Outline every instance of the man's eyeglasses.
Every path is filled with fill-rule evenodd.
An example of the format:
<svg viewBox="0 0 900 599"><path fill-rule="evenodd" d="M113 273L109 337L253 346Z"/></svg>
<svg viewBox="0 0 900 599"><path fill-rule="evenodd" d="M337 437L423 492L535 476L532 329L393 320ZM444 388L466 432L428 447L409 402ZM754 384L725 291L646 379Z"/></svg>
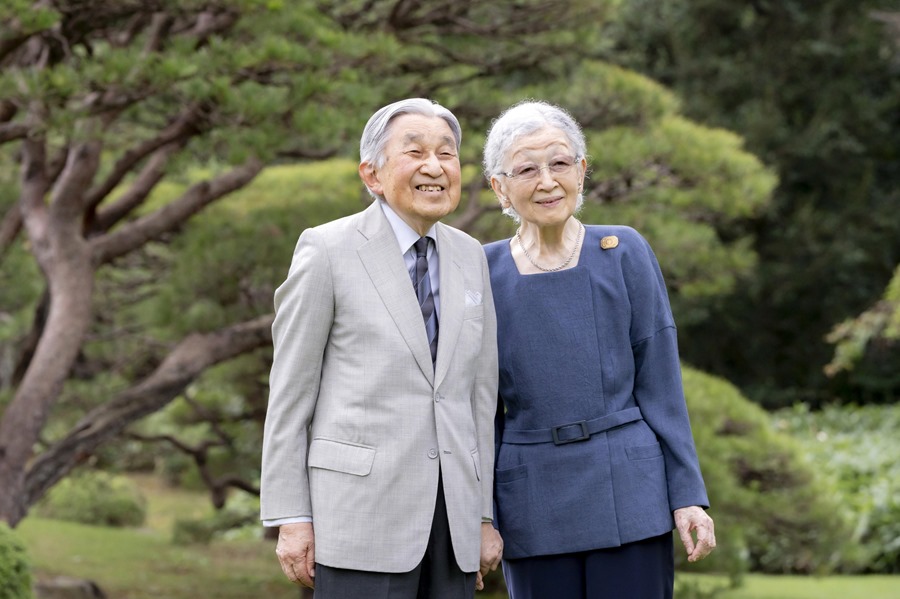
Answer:
<svg viewBox="0 0 900 599"><path fill-rule="evenodd" d="M525 163L517 166L509 172L503 172L499 173L509 178L524 181L532 180L540 176L541 171L547 169L554 174L563 174L568 172L574 165L577 159L576 157L568 156L554 157L547 165L539 166L534 163Z"/></svg>

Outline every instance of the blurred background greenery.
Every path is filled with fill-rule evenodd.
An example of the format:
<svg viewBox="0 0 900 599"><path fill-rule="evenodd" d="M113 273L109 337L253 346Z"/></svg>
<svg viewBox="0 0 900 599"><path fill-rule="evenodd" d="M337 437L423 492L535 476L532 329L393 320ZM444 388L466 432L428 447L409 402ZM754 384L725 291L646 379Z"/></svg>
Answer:
<svg viewBox="0 0 900 599"><path fill-rule="evenodd" d="M0 528L0 597L21 597L34 580L61 574L93 579L112 597L294 596L257 521L260 437L266 405L273 289L285 278L295 240L303 229L360 210L368 200L356 174L358 134L374 109L402 97L428 96L451 108L463 123L464 199L448 221L486 242L513 234L480 173L480 148L491 119L521 98L540 98L565 106L585 128L591 164L582 221L633 225L648 238L660 259L679 327L686 393L720 544L715 554L697 565L678 561L677 597L896 597L900 592L900 257L900 4L895 0L692 0L457 0L300 0L6 1L0 8L0 515L13 529ZM503 597L502 577L494 574L485 596Z"/></svg>

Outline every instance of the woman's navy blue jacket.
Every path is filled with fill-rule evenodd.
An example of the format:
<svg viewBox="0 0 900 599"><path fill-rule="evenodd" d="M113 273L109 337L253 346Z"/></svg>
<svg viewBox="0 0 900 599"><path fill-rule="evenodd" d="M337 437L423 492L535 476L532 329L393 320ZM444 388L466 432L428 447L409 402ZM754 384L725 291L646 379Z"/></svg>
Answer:
<svg viewBox="0 0 900 599"><path fill-rule="evenodd" d="M648 242L632 228L620 226L587 226L577 267L556 272L520 275L510 253L509 239L485 245L497 314L500 375L495 484L495 523L504 539L504 557L510 559L613 547L672 531L674 509L695 505L708 508L708 500L695 449L682 386L676 331L662 274Z"/></svg>

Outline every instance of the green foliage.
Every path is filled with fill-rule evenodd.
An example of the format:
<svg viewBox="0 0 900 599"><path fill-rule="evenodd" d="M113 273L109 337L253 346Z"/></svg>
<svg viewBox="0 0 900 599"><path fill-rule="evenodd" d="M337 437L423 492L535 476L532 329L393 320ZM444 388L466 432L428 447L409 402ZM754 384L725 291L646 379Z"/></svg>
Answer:
<svg viewBox="0 0 900 599"><path fill-rule="evenodd" d="M0 355L7 340L17 339L25 334L31 325L34 306L42 291L41 281L38 268L30 256L19 247L13 247L0 263Z"/></svg>
<svg viewBox="0 0 900 599"><path fill-rule="evenodd" d="M767 406L788 406L799 398L820 403L838 395L884 401L896 396L900 383L887 365L896 363L897 353L873 354L872 372L828 379L823 371L833 352L824 337L836 325L874 305L900 260L900 219L896 218L900 172L895 166L900 158L900 88L898 84L896 32L885 24L896 12L896 3L873 0L827 0L820 2L731 2L727 0L623 0L615 17L606 22L605 32L613 42L605 54L610 60L653 77L679 94L686 117L738 132L747 140L747 147L775 169L781 182L767 208L720 229L723 240L752 234L759 259L755 272L740 278L732 296L712 298L684 330L696 341L683 349L691 363L736 382L755 400Z"/></svg>
<svg viewBox="0 0 900 599"><path fill-rule="evenodd" d="M684 368L684 385L699 457L711 503L710 513L716 524L718 548L707 560L684 567L689 570L722 571L731 573L734 582L738 582L745 570L773 573L821 573L851 562L854 547L850 539L852 530L831 489L804 458L801 446L787 435L774 429L765 412L742 397L731 384L689 368Z"/></svg>
<svg viewBox="0 0 900 599"><path fill-rule="evenodd" d="M679 323L686 325L706 315L696 311L711 298L726 295L734 289L741 278L749 275L757 263L749 236L723 242L719 229L736 219L745 217L764 208L776 183L775 177L755 158L744 151L739 137L724 131L704 128L676 116L667 116L640 129L615 127L590 136L589 145L593 156L590 198L595 198L605 190L623 196L598 206L587 204L583 217L589 222L629 223L647 236L659 257L668 284L673 293L673 304Z"/></svg>
<svg viewBox="0 0 900 599"><path fill-rule="evenodd" d="M16 344L26 333L32 324L34 307L43 290L39 269L25 248L15 244L5 252L0 251L0 406L2 406L2 392L7 374L4 372L15 355ZM5 214L16 207L18 186L10 181L14 176L12 155L8 148L0 147L0 214Z"/></svg>
<svg viewBox="0 0 900 599"><path fill-rule="evenodd" d="M579 123L586 129L604 129L616 126L630 126L639 127L680 112L680 105L674 94L656 82L638 73L607 63L596 60L583 60L571 75L568 86L557 86L543 91L542 97L559 104L579 115Z"/></svg>
<svg viewBox="0 0 900 599"><path fill-rule="evenodd" d="M192 447L207 446L203 465L208 475L215 479L227 476L253 481L259 478L260 445L266 401L267 362L255 356L245 356L226 364L210 369L201 378L188 388L183 396L141 422L136 428L147 436L168 436ZM205 488L205 483L198 472L194 458L166 444L157 444L152 447L155 471L164 476L170 484L196 490ZM111 457L118 465L122 458Z"/></svg>
<svg viewBox="0 0 900 599"><path fill-rule="evenodd" d="M773 417L778 428L789 433L800 442L815 468L826 477L837 496L840 516L849 520L853 525L852 540L862 545L861 568L868 572L900 574L900 438L896 435L900 427L900 404L887 406L830 406L814 412L801 405L776 412ZM842 564L845 569L853 569L855 564Z"/></svg>
<svg viewBox="0 0 900 599"><path fill-rule="evenodd" d="M31 599L32 595L31 588L31 572L29 562L24 545L14 532L9 528L5 522L0 522L0 599Z"/></svg>
<svg viewBox="0 0 900 599"><path fill-rule="evenodd" d="M146 516L146 501L132 482L127 478L100 471L90 471L61 480L37 506L36 513L44 517L96 525L119 527L138 526L142 524Z"/></svg>
<svg viewBox="0 0 900 599"><path fill-rule="evenodd" d="M846 320L833 328L826 340L834 345L834 355L831 362L825 366L825 373L831 377L841 375L863 389L873 391L893 389L895 395L900 393L900 372L895 368L900 354L900 267L898 267L881 300L855 318Z"/></svg>
<svg viewBox="0 0 900 599"><path fill-rule="evenodd" d="M173 543L181 545L196 544L208 544L217 536L231 530L255 522L257 530L259 528L256 517L249 518L241 514L223 510L206 519L177 519L174 524L173 535Z"/></svg>
<svg viewBox="0 0 900 599"><path fill-rule="evenodd" d="M221 539L250 538L257 539L261 537L262 529L259 523L259 502L257 498L242 494L230 499L226 507L204 518L193 519L177 518L174 523L173 530L173 543L180 545L197 544L208 544L215 539Z"/></svg>

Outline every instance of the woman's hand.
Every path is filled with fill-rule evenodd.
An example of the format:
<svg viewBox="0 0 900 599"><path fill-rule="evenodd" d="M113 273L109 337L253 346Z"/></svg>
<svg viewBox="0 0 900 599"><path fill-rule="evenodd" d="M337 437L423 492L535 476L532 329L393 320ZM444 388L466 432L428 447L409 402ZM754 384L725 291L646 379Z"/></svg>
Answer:
<svg viewBox="0 0 900 599"><path fill-rule="evenodd" d="M716 543L713 520L708 515L700 506L690 506L674 510L674 516L675 524L688 556L688 562L696 562L708 555L715 548ZM693 535L696 530L696 543Z"/></svg>

